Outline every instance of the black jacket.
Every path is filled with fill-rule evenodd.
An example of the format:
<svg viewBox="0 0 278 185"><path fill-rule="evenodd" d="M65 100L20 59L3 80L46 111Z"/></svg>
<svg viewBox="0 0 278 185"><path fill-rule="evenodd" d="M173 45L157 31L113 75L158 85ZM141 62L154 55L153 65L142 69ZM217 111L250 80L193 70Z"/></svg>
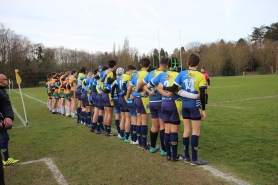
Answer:
<svg viewBox="0 0 278 185"><path fill-rule="evenodd" d="M14 115L10 100L9 99L8 93L7 92L4 87L0 86L0 112L3 116L4 120L6 118L11 118L9 119L14 120Z"/></svg>

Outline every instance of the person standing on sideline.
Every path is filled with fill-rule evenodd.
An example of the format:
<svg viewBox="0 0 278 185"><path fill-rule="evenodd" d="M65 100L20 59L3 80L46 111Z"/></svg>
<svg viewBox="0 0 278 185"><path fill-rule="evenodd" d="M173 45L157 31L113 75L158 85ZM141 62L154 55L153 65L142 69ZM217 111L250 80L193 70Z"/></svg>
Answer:
<svg viewBox="0 0 278 185"><path fill-rule="evenodd" d="M201 69L201 73L203 73L205 77L206 81L207 89L205 89L205 103L208 104L208 90L210 86L210 81L208 73L206 73L205 68L206 67L202 67Z"/></svg>
<svg viewBox="0 0 278 185"><path fill-rule="evenodd" d="M12 108L7 91L5 89L8 84L6 75L0 74L0 117L2 117L0 120L0 142L1 150L3 153L4 160L2 164L2 155L0 155L1 164L0 165L0 185L5 184L4 179L4 173L3 164L6 165L13 164L19 161L20 160L15 160L11 158L9 158L8 150L8 146L9 136L7 130L11 128L13 123L14 117L13 111Z"/></svg>

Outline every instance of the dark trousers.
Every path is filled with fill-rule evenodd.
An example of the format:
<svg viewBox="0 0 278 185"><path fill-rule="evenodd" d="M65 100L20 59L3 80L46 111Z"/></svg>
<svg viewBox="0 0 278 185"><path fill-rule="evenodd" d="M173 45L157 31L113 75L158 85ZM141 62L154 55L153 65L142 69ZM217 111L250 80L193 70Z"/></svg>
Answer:
<svg viewBox="0 0 278 185"><path fill-rule="evenodd" d="M2 156L0 153L0 185L5 185L4 178L4 172L2 160Z"/></svg>

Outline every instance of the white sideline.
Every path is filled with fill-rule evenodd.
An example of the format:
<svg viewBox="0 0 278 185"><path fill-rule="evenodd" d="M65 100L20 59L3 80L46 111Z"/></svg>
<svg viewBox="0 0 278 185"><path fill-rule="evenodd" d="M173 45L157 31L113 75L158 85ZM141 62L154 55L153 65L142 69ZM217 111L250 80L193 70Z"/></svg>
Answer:
<svg viewBox="0 0 278 185"><path fill-rule="evenodd" d="M228 103L232 102L247 101L261 99L273 98L278 97L278 95L274 95L272 96L266 96L262 97L250 98L235 100L226 101L220 102L213 102L210 104L215 104Z"/></svg>
<svg viewBox="0 0 278 185"><path fill-rule="evenodd" d="M67 183L63 176L57 167L54 163L51 158L45 158L37 160L36 160L25 162L19 163L14 165L22 165L34 163L40 162L44 162L47 165L54 175L55 178L59 185L67 185Z"/></svg>
<svg viewBox="0 0 278 185"><path fill-rule="evenodd" d="M214 168L210 166L199 166L210 172L214 175L218 177L219 177L223 178L229 181L231 181L239 185L250 185L247 182L237 179L231 176L221 172ZM30 98L40 102L46 104L46 103L42 101L25 94L22 94ZM40 159L43 160L45 159ZM51 158L50 160L52 161ZM54 166L56 167L55 164ZM113 128L112 130L114 130Z"/></svg>
<svg viewBox="0 0 278 185"><path fill-rule="evenodd" d="M240 107L228 106L223 106L215 104L209 104L206 106L211 106L220 107L227 108L240 109L247 109L245 108Z"/></svg>
<svg viewBox="0 0 278 185"><path fill-rule="evenodd" d="M12 106L13 110L13 111L17 116L20 120L24 126L27 126L25 123L24 119L20 116L16 109Z"/></svg>
<svg viewBox="0 0 278 185"><path fill-rule="evenodd" d="M240 85L225 86L213 86L209 88L224 88L229 87L227 88L232 87L237 87L249 85L250 84L242 84Z"/></svg>
<svg viewBox="0 0 278 185"><path fill-rule="evenodd" d="M225 179L228 181L231 181L235 183L235 184L242 185L248 185L250 184L246 182L235 178L234 177L223 173L214 168L212 168L212 167L208 165L203 165L205 166L199 166L206 170L210 172L214 175Z"/></svg>
<svg viewBox="0 0 278 185"><path fill-rule="evenodd" d="M45 102L30 96L26 94L21 93L23 94L23 95L35 100L40 102L44 104L48 104ZM18 92L14 90L13 89L14 92L18 93L20 92Z"/></svg>

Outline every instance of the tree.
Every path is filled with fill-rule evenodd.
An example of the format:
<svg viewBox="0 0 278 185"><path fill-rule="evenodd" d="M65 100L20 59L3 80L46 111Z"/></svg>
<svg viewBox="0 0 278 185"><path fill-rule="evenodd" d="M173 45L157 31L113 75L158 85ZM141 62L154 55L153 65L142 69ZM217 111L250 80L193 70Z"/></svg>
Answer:
<svg viewBox="0 0 278 185"><path fill-rule="evenodd" d="M266 28L265 26L266 30L264 38L266 39L269 39L274 41L278 41L278 22L271 24L271 26L266 26Z"/></svg>
<svg viewBox="0 0 278 185"><path fill-rule="evenodd" d="M259 44L259 48L261 49L263 38L264 40L264 34L265 36L266 29L264 25L260 26L262 27L256 28L258 27L253 27L253 31L251 36L250 34L251 39L250 40L254 42L255 42L256 46L257 45Z"/></svg>

